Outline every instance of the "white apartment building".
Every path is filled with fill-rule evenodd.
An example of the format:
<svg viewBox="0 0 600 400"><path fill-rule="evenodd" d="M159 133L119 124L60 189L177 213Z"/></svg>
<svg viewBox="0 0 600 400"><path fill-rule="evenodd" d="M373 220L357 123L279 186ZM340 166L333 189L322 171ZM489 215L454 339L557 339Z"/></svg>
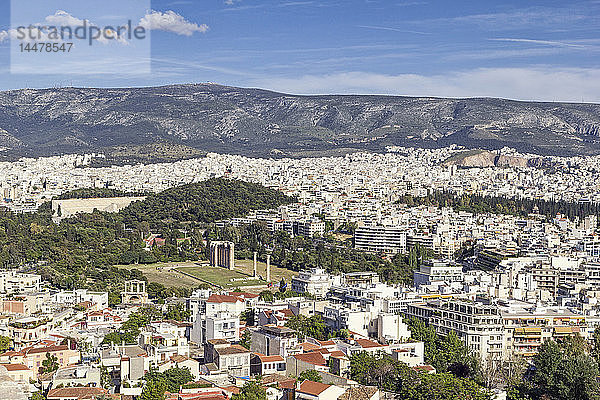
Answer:
<svg viewBox="0 0 600 400"><path fill-rule="evenodd" d="M354 244L356 249L376 253L394 254L399 253L405 253L407 246L407 233L405 228L401 227L375 226L363 226L356 229L354 236Z"/></svg>
<svg viewBox="0 0 600 400"><path fill-rule="evenodd" d="M77 304L83 302L89 302L97 305L97 309L103 309L108 307L108 292L92 292L85 289L79 289L72 291L61 291L53 295L52 300L55 303L65 304L72 305Z"/></svg>
<svg viewBox="0 0 600 400"><path fill-rule="evenodd" d="M202 333L203 339L197 343L200 343L214 339L224 339L235 342L239 340L240 322L239 317L234 316L227 312L220 312L212 316L208 316L203 320L196 320L203 322Z"/></svg>
<svg viewBox="0 0 600 400"><path fill-rule="evenodd" d="M41 275L20 273L10 270L6 271L0 272L0 293L7 294L17 293L34 292L40 291L41 287Z"/></svg>
<svg viewBox="0 0 600 400"><path fill-rule="evenodd" d="M382 313L377 316L377 337L379 342L384 343L398 343L410 339L411 335L408 325L403 322L403 317L398 314Z"/></svg>
<svg viewBox="0 0 600 400"><path fill-rule="evenodd" d="M322 268L314 268L306 271L301 271L297 277L293 277L291 284L293 290L299 293L309 293L319 298L324 298L329 290L334 285L339 285L342 279L338 276L333 276L329 274Z"/></svg>
<svg viewBox="0 0 600 400"><path fill-rule="evenodd" d="M420 266L419 271L414 271L414 282L415 288L419 289L423 285L430 285L434 283L446 283L450 284L454 282L462 282L464 279L464 274L461 266L454 263L448 260L427 260L424 264Z"/></svg>

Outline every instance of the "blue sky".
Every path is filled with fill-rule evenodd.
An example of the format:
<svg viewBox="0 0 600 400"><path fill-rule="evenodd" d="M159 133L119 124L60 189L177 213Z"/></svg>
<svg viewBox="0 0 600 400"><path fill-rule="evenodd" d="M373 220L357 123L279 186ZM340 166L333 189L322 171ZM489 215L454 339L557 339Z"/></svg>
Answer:
<svg viewBox="0 0 600 400"><path fill-rule="evenodd" d="M11 42L6 40L0 44L0 90L28 87L83 86L116 87L208 82L247 87L258 87L299 94L352 93L462 97L487 96L532 100L600 102L600 1L489 1L346 0L153 0L147 11L155 17L148 25L152 32L151 54L148 58L130 53L131 65L109 74L95 73L94 65L57 74L11 74L9 69ZM97 20L102 14L91 0L87 9L69 9L58 0L45 0L45 4L80 19ZM10 28L9 11L0 12L0 31ZM136 62L149 61L153 72L136 70ZM122 50L114 47L104 58L117 57ZM8 0L0 0L1 4L8 8ZM121 0L125 2L144 2L139 0Z"/></svg>

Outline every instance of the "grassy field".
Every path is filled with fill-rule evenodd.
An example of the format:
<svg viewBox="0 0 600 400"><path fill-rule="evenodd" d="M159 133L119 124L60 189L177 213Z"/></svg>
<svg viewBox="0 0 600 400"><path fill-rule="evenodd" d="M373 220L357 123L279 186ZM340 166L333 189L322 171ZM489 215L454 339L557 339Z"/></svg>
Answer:
<svg viewBox="0 0 600 400"><path fill-rule="evenodd" d="M192 278L183 275L171 269L175 268L195 266L197 264L190 262L185 263L162 263L143 265L135 265L119 266L119 268L130 269L137 269L141 271L148 280L150 282L160 283L166 287L178 287L195 288L201 285L201 282Z"/></svg>
<svg viewBox="0 0 600 400"><path fill-rule="evenodd" d="M149 281L159 283L167 287L180 287L195 288L202 284L202 281L193 278L180 273L175 270L178 270L197 277L202 280L228 289L232 289L237 287L256 286L266 286L265 277L266 279L266 264L261 262L257 262L257 268L258 274L261 279L251 279L253 272L253 260L236 260L236 266L235 270L228 270L223 268L213 267L194 262L176 263L161 263L145 265L137 265L119 266L119 268L132 269L139 269ZM277 284L284 277L289 286L292 277L297 273L271 265L271 281Z"/></svg>
<svg viewBox="0 0 600 400"><path fill-rule="evenodd" d="M297 275L296 272L281 268L271 265L271 281L277 283L284 277L289 287L292 277ZM236 268L244 273L251 275L253 274L253 260L236 260ZM257 265L257 271L259 276L266 279L266 263L258 262Z"/></svg>
<svg viewBox="0 0 600 400"><path fill-rule="evenodd" d="M255 279L249 279L250 276L234 270L230 270L223 268L197 265L192 267L181 267L177 270L182 271L208 282L227 288L232 288L246 286L254 286L263 284L266 282Z"/></svg>

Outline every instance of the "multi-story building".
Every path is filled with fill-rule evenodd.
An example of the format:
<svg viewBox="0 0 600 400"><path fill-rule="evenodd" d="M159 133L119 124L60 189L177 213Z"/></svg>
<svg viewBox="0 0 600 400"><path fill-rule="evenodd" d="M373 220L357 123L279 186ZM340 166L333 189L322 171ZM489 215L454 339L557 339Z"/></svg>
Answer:
<svg viewBox="0 0 600 400"><path fill-rule="evenodd" d="M322 236L325 231L325 222L318 219L314 219L295 220L291 220L283 221L282 228L283 226L283 230L290 234L291 237L298 236L304 236L310 238L316 236Z"/></svg>
<svg viewBox="0 0 600 400"><path fill-rule="evenodd" d="M39 292L41 288L41 275L19 273L12 270L6 271L0 272L0 293L7 294L33 292Z"/></svg>
<svg viewBox="0 0 600 400"><path fill-rule="evenodd" d="M108 307L108 292L92 292L85 289L78 289L71 291L61 291L54 294L52 298L53 302L61 304L74 305L79 303L88 302L92 304L96 304L96 308L100 310Z"/></svg>
<svg viewBox="0 0 600 400"><path fill-rule="evenodd" d="M194 321L194 324L191 333L190 339L194 342L200 344L213 339L224 339L229 341L236 342L239 340L240 324L240 320L238 316L235 316L225 310L214 314L202 316Z"/></svg>
<svg viewBox="0 0 600 400"><path fill-rule="evenodd" d="M497 305L487 300L475 301L457 299L453 300L437 300L424 303L417 303L408 305L407 316L414 317L422 320L435 329L438 334L445 336L454 331L470 350L480 355L481 359L485 360L491 357L491 360L500 360L504 355L504 343L502 319Z"/></svg>
<svg viewBox="0 0 600 400"><path fill-rule="evenodd" d="M250 359L251 351L239 345L232 345L229 341L222 339L214 339L207 342L204 348L204 357L207 364L213 363L218 370L234 377L246 377L250 376Z"/></svg>
<svg viewBox="0 0 600 400"><path fill-rule="evenodd" d="M298 344L297 333L295 330L283 326L269 325L265 325L251 331L251 351L268 356L273 355L279 355L286 357L294 347Z"/></svg>
<svg viewBox="0 0 600 400"><path fill-rule="evenodd" d="M356 228L354 236L354 242L355 248L374 253L383 253L388 254L405 253L407 246L407 233L405 228L399 227L377 226L363 226Z"/></svg>
<svg viewBox="0 0 600 400"><path fill-rule="evenodd" d="M461 266L448 260L427 260L424 264L420 266L419 271L414 271L414 284L417 289L423 285L430 285L434 283L445 283L462 282L464 279L464 274Z"/></svg>
<svg viewBox="0 0 600 400"><path fill-rule="evenodd" d="M332 276L323 269L321 268L314 268L309 270L300 272L298 276L292 278L292 290L293 290L299 293L309 293L319 298L324 298L331 287L335 284L339 284L341 280L339 276Z"/></svg>
<svg viewBox="0 0 600 400"><path fill-rule="evenodd" d="M589 337L590 331L584 315L577 314L564 308L554 307L538 307L534 304L514 301L502 302L499 307L503 322L505 347L507 354L516 354L526 357L531 357L537 354L539 348L545 340L553 339L558 340L566 336L579 335L585 338Z"/></svg>

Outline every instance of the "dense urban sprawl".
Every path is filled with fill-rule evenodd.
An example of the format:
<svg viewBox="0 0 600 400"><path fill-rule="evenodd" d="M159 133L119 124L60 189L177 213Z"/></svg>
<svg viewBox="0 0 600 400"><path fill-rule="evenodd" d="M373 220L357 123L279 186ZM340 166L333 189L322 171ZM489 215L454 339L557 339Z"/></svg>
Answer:
<svg viewBox="0 0 600 400"><path fill-rule="evenodd" d="M519 399L591 399L598 395L597 375L600 356L600 242L597 215L544 215L535 207L523 213L484 213L398 201L409 196L417 198L438 193L568 202L576 205L600 203L600 157L548 157L536 162L464 167L448 161L462 154L461 148L437 149L390 148L386 154L356 153L340 157L300 159L260 159L220 154L172 163L91 168L89 163L102 155L70 155L0 163L1 205L17 214L36 212L44 202L76 189L93 188L121 191L122 197L53 200L52 209L55 223L82 212L118 212L148 194L216 177L254 182L294 197L297 202L218 221L206 231L259 226L273 234L273 243L252 254L252 240L232 234L227 240L215 240L207 233L196 268L221 269L223 275L240 268L241 257L252 265L251 271L222 285L162 263L151 268L153 276L171 273L198 281L188 297L158 298L150 288L152 276L126 281L116 305L107 291L55 288L38 274L9 269L0 272L1 313L0 326L0 373L9 378L3 390L16 400L30 396L52 400L97 398L190 400L209 399L420 399L424 398ZM291 260L306 250L306 242L319 251L353 248L347 257L365 253L391 263L406 255L411 284L366 270L343 273L334 265L306 265L289 281L272 279L272 261L281 261L289 250ZM165 237L141 229L148 252L165 245ZM497 153L507 159L526 160L538 157L503 149ZM304 238L303 248L291 248L294 238ZM0 233L10 235L8 223ZM183 236L175 249L189 239ZM296 268L302 261L290 261Z"/></svg>

